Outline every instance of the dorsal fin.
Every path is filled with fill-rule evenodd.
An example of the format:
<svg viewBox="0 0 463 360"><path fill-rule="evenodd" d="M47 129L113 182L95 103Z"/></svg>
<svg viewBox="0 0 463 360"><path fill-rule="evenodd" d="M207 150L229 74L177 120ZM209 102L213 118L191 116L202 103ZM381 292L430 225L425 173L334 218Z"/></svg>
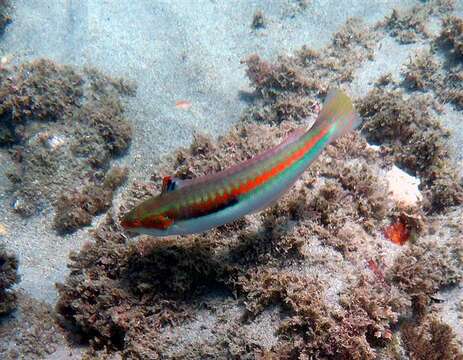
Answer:
<svg viewBox="0 0 463 360"><path fill-rule="evenodd" d="M163 179L162 183L162 187L161 194L167 193L180 188L184 186L188 183L188 179L183 180L179 178L170 176L165 176Z"/></svg>

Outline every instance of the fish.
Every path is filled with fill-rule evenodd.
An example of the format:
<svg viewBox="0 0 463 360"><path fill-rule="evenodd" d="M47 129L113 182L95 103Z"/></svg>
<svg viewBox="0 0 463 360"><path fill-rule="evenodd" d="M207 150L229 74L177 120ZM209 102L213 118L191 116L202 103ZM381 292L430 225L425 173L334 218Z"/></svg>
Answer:
<svg viewBox="0 0 463 360"><path fill-rule="evenodd" d="M282 143L246 161L219 172L192 179L182 179L168 176L164 177L161 193L144 201L122 216L120 223L123 228L131 232L159 237L174 235L185 235L204 232L211 229L231 222L245 215L262 210L276 202L296 181L327 145L346 133L351 131L360 125L361 119L356 111L350 98L341 89L334 89L329 92L313 126L308 130L301 128L290 133Z"/></svg>

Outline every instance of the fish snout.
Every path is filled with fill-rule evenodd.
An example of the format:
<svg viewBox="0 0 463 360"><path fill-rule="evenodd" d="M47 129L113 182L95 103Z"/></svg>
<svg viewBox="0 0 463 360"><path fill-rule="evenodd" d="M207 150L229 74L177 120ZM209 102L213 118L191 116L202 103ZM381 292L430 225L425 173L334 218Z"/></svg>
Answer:
<svg viewBox="0 0 463 360"><path fill-rule="evenodd" d="M142 222L138 219L132 210L124 215L120 219L120 223L123 228L128 229L133 229L142 226Z"/></svg>

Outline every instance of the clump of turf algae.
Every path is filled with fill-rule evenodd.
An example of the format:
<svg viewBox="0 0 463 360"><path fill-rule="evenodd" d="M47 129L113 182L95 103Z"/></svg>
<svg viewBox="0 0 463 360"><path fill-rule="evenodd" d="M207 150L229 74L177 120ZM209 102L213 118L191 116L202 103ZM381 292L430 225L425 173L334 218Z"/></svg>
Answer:
<svg viewBox="0 0 463 360"><path fill-rule="evenodd" d="M363 131L369 141L387 146L391 152L395 162L402 168L421 179L421 189L427 196L430 211L440 211L450 206L458 205L463 202L463 191L460 179L450 160L445 141L449 134L431 114L430 108L425 99L420 100L415 97L407 100L401 90L386 90L381 88L372 90L358 105L359 112L364 120Z"/></svg>
<svg viewBox="0 0 463 360"><path fill-rule="evenodd" d="M437 16L442 17L447 15L453 11L455 6L455 0L430 0L432 1L427 1L423 4L417 5L411 8L398 10L399 9L394 9L391 15L384 20L380 25L401 43L406 44L414 43L430 37L430 33L428 27L428 23L431 16Z"/></svg>
<svg viewBox="0 0 463 360"><path fill-rule="evenodd" d="M8 151L11 156L10 169L7 174L12 183L11 196L14 210L24 216L36 214L48 206L57 206L57 217L62 218L63 201L58 199L73 194L85 193L84 197L93 202L101 202L101 191L92 191L100 182L109 168L110 160L124 153L130 145L131 137L131 127L124 115L123 96L134 94L134 88L125 81L112 79L93 69L78 70L70 66L56 64L50 60L40 59L15 67L1 68L0 73L0 148ZM81 219L76 219L58 228L69 228L83 225L89 223L87 214L82 214ZM81 188L81 184L89 184L86 190ZM93 215L99 211L89 210L87 213ZM95 200L90 199L95 194Z"/></svg>
<svg viewBox="0 0 463 360"><path fill-rule="evenodd" d="M258 100L255 105L250 107L245 115L245 119L262 122L267 122L279 124L284 121L300 121L314 113L317 96L326 94L330 85L351 81L354 70L360 66L366 60L372 57L376 36L357 17L348 20L344 27L334 35L332 43L322 51L318 51L304 47L293 56L281 57L277 63L271 64L263 59L258 54L253 54L243 61L247 68L247 74L254 86L254 94Z"/></svg>
<svg viewBox="0 0 463 360"><path fill-rule="evenodd" d="M52 306L48 304L35 300L25 293L18 291L17 302L17 309L13 316L6 320L0 323L0 337L2 341L0 344L0 355L1 359L9 360L24 359L38 360L46 358L50 356L59 356L56 350L60 349L61 355L72 356L74 351L67 344L63 331L56 321L56 316Z"/></svg>
<svg viewBox="0 0 463 360"><path fill-rule="evenodd" d="M17 283L19 282L20 278L18 274L18 260L16 256L10 252L6 250L5 246L0 242L0 316L6 315L12 312L16 307L16 303L17 297L15 293L11 288Z"/></svg>
<svg viewBox="0 0 463 360"><path fill-rule="evenodd" d="M111 206L114 191L127 179L127 168L113 167L106 174L103 179L92 182L79 190L74 190L70 192L64 193L58 198L55 206L56 212L54 220L54 225L57 230L62 233L67 233L87 225L91 224L92 218L108 210Z"/></svg>

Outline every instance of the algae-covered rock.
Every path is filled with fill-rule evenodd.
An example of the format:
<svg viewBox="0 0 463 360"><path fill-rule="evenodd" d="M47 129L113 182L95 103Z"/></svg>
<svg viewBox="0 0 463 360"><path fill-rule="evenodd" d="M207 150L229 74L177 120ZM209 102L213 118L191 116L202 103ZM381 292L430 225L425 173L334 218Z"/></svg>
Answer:
<svg viewBox="0 0 463 360"><path fill-rule="evenodd" d="M80 189L64 193L57 199L55 206L56 211L54 221L54 227L61 233L68 233L82 227L90 224L94 216L99 215L110 208L114 191L126 180L127 174L127 168L113 167L106 174L103 180L88 184Z"/></svg>
<svg viewBox="0 0 463 360"><path fill-rule="evenodd" d="M16 256L6 250L4 245L0 242L0 316L8 314L13 311L16 307L16 295L12 289L11 289L15 284L19 282L20 278L17 272L18 268L18 260Z"/></svg>
<svg viewBox="0 0 463 360"><path fill-rule="evenodd" d="M463 200L463 190L456 171L451 163L445 140L449 135L436 118L432 116L429 104L425 100L417 101L416 97L406 100L402 91L392 91L381 89L375 89L359 102L359 111L364 120L363 131L369 141L386 145L390 148L397 164L408 172L421 178L421 188L428 197L431 210L440 211L450 206L461 204Z"/></svg>
<svg viewBox="0 0 463 360"><path fill-rule="evenodd" d="M59 353L67 355L66 359L70 358L74 359L79 350L73 350L68 346L62 330L56 320L56 316L51 305L36 300L24 293L18 290L17 299L17 308L14 315L0 322L0 336L2 340L0 343L0 358L5 360L22 359L40 360L46 358L52 354L58 358L63 358Z"/></svg>
<svg viewBox="0 0 463 360"><path fill-rule="evenodd" d="M50 205L55 205L57 199L72 193L80 193L82 184L92 186L98 183L108 169L108 164L111 159L124 153L130 145L131 137L131 127L124 115L123 96L135 94L132 86L122 80L114 80L93 69L78 70L69 66L57 64L49 60L41 59L12 68L5 68L0 71L0 147L8 149L11 154L12 168L8 175L12 182L12 201L14 210L23 215L31 215ZM112 196L109 191L109 200Z"/></svg>
<svg viewBox="0 0 463 360"><path fill-rule="evenodd" d="M448 45L455 54L463 61L463 20L461 17L453 16L449 16L443 20L443 28L440 35L438 39L443 45Z"/></svg>
<svg viewBox="0 0 463 360"><path fill-rule="evenodd" d="M396 37L400 43L405 44L414 43L421 39L425 39L429 37L428 23L431 16L437 15L442 17L451 13L455 7L455 0L431 0L419 5L406 9L394 9L389 17L387 17L383 23L384 28L394 37Z"/></svg>

